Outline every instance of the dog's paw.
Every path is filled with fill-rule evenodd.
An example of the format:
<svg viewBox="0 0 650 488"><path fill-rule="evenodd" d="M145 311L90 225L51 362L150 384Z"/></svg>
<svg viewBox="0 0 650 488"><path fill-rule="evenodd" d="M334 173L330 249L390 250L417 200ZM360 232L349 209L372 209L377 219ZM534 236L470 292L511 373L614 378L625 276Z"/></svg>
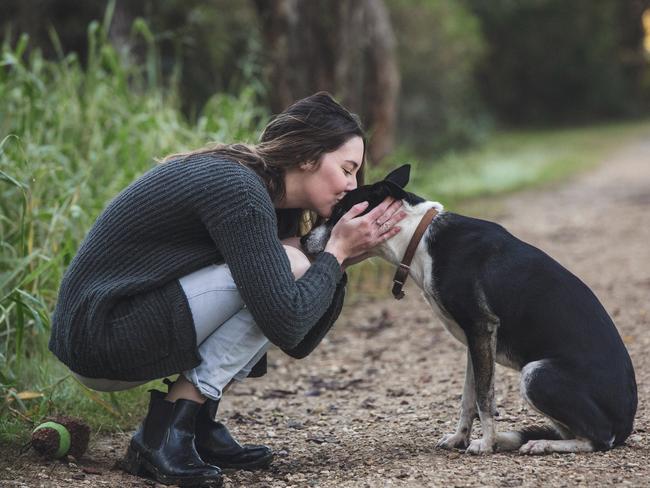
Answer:
<svg viewBox="0 0 650 488"><path fill-rule="evenodd" d="M476 455L490 454L494 453L496 447L494 442L488 442L483 438L479 439L476 439L471 442L465 453Z"/></svg>
<svg viewBox="0 0 650 488"><path fill-rule="evenodd" d="M539 455L548 453L552 452L549 440L531 440L526 443L520 447L519 452L520 454L533 455Z"/></svg>
<svg viewBox="0 0 650 488"><path fill-rule="evenodd" d="M457 449L464 449L468 447L469 441L465 435L458 433L451 434L446 434L437 442L436 446L437 448L450 450Z"/></svg>

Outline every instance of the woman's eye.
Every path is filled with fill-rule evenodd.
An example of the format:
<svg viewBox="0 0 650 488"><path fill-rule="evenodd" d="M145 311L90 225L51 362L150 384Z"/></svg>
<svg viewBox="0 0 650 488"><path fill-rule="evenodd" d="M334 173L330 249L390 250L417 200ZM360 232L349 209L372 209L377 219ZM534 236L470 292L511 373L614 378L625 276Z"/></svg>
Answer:
<svg viewBox="0 0 650 488"><path fill-rule="evenodd" d="M343 168L343 170L346 175L347 176L353 175L351 174L353 173L347 170L347 169Z"/></svg>

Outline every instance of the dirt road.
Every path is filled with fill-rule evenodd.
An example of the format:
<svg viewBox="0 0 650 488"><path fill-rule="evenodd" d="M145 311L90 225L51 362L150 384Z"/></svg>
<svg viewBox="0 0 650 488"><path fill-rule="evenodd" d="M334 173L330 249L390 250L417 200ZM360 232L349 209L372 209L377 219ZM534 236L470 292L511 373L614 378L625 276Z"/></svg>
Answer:
<svg viewBox="0 0 650 488"><path fill-rule="evenodd" d="M223 402L222 411L227 423L242 441L266 442L277 452L277 460L269 470L260 472L227 472L225 486L267 487L488 486L647 486L650 475L650 416L648 412L650 361L650 133L646 139L627 146L590 172L562 185L473 204L464 212L498 221L516 235L546 251L591 286L616 323L634 361L639 389L639 407L634 432L625 446L605 453L529 456L510 453L479 457L434 449L439 437L454 430L464 376L464 348L434 320L418 289L411 284L401 303L388 298L346 308L334 331L311 357L297 362L275 351L271 356L269 376L235 386ZM0 486L150 486L154 483L123 474L111 467L125 450L129 434L94 440L86 459L80 465L38 462L30 453L0 472ZM520 398L517 373L498 366L496 384L499 415L498 429L509 430L541 421Z"/></svg>

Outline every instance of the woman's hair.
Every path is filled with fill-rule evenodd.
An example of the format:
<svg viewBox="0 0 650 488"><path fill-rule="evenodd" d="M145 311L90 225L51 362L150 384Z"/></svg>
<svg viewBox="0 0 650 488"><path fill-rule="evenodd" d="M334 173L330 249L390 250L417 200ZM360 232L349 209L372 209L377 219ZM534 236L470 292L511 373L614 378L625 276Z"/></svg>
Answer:
<svg viewBox="0 0 650 488"><path fill-rule="evenodd" d="M358 117L340 105L326 92L320 92L297 101L272 119L265 128L258 144L219 144L194 151L167 156L163 162L182 157L207 153L227 157L254 170L264 181L273 201L281 200L285 195L284 175L287 169L297 167L305 163L319 165L322 156L339 148L355 135L361 137L364 142L364 154L356 176L359 187L363 184L366 148L365 136ZM313 215L307 219L314 223Z"/></svg>

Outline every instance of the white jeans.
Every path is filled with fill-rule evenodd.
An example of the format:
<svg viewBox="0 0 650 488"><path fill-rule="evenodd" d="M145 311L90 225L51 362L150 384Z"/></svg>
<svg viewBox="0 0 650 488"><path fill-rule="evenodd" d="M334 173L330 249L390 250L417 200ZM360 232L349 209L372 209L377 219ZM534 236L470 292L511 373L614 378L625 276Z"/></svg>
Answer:
<svg viewBox="0 0 650 488"><path fill-rule="evenodd" d="M202 362L192 370L183 372L184 376L199 389L204 396L216 400L220 398L224 387L232 380L243 380L270 346L270 342L255 323L239 294L227 264L212 265L185 276L179 280L188 301L193 318ZM92 389L100 391L116 391L129 389L147 382L145 381L135 382L84 377L74 373L81 383Z"/></svg>
<svg viewBox="0 0 650 488"><path fill-rule="evenodd" d="M271 343L257 325L241 298L227 264L208 266L179 280L187 297L193 317L202 361L197 367L182 374L197 387L204 396L215 400L220 398L224 387L233 379L240 381L247 377L253 367L266 352Z"/></svg>

